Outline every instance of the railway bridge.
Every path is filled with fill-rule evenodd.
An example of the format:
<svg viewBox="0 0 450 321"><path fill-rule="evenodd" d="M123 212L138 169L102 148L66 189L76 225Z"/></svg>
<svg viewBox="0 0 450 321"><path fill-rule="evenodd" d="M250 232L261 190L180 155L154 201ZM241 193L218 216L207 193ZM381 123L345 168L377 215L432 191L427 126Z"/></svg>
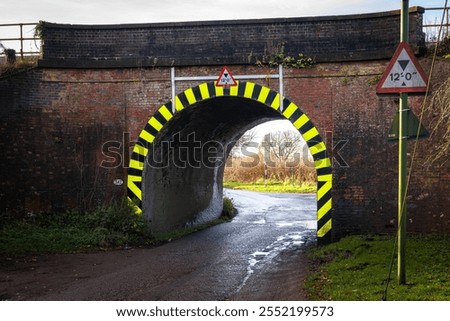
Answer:
<svg viewBox="0 0 450 321"><path fill-rule="evenodd" d="M43 46L37 68L0 78L1 147L2 153L1 210L16 213L28 213L76 208L90 209L127 195L151 222L153 230L164 231L217 218L222 210L222 183L226 157L234 143L246 130L269 120L288 119L306 141L317 173L317 233L319 242L328 242L350 233L382 233L393 231L396 225L397 163L397 146L385 140L398 106L398 97L380 97L375 94L375 87L398 44L400 11L356 15L296 18L115 25L70 25L41 22L38 27ZM419 232L449 232L450 218L442 204L448 203L450 172L445 168L419 166L412 175L408 200L409 230ZM410 43L416 55L423 54L422 7L410 8ZM234 74L235 86L220 86L216 81L224 65ZM410 98L412 110L419 113L423 97ZM430 141L419 144L423 162ZM424 57L421 61L425 70L429 70L431 62ZM442 80L450 73L442 66ZM311 67L308 57L316 61ZM438 184L443 178L447 184Z"/></svg>

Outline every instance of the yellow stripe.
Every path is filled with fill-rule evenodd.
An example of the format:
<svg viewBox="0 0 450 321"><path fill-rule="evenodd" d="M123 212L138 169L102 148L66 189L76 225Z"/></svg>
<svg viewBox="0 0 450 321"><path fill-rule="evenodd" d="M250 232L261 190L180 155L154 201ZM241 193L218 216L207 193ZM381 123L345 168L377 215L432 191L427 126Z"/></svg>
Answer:
<svg viewBox="0 0 450 321"><path fill-rule="evenodd" d="M133 201L129 196L128 199L129 204L133 209L136 214L142 214L142 210L134 203L134 199Z"/></svg>
<svg viewBox="0 0 450 321"><path fill-rule="evenodd" d="M184 109L184 107L181 101L177 95L175 98L175 108L178 112L179 111Z"/></svg>
<svg viewBox="0 0 450 321"><path fill-rule="evenodd" d="M216 93L216 97L219 97L224 95L224 88L220 86L215 86L215 89ZM216 85L217 82L215 82L215 85Z"/></svg>
<svg viewBox="0 0 450 321"><path fill-rule="evenodd" d="M331 166L331 162L329 158L324 158L326 159L322 159L315 161L315 168L317 169L326 168L324 167L329 167Z"/></svg>
<svg viewBox="0 0 450 321"><path fill-rule="evenodd" d="M316 128L314 127L313 127L304 134L302 135L303 139L307 142L318 135L319 134Z"/></svg>
<svg viewBox="0 0 450 321"><path fill-rule="evenodd" d="M127 187L129 188L138 199L142 201L142 192L135 183L136 182L140 182L142 181L142 177L136 176L128 175Z"/></svg>
<svg viewBox="0 0 450 321"><path fill-rule="evenodd" d="M139 143L136 143L133 149L133 153L136 153L145 157L148 153L148 149L143 146Z"/></svg>
<svg viewBox="0 0 450 321"><path fill-rule="evenodd" d="M321 142L311 147L310 150L311 154L314 155L325 150L326 150L326 146L325 146L324 142Z"/></svg>
<svg viewBox="0 0 450 321"><path fill-rule="evenodd" d="M143 170L144 166L144 163L133 159L130 159L129 167L136 169Z"/></svg>
<svg viewBox="0 0 450 321"><path fill-rule="evenodd" d="M328 222L323 225L321 229L317 231L317 236L319 237L323 237L331 230L332 226L332 221L331 218Z"/></svg>
<svg viewBox="0 0 450 321"><path fill-rule="evenodd" d="M152 143L154 140L156 138L145 130L141 130L143 131L141 132L139 137L140 137L149 143Z"/></svg>
<svg viewBox="0 0 450 321"><path fill-rule="evenodd" d="M231 86L230 89L230 96L237 96L238 94L239 81L236 81L237 85L235 86Z"/></svg>
<svg viewBox="0 0 450 321"><path fill-rule="evenodd" d="M280 107L280 96L281 95L277 94L274 100L271 105L271 106L273 109L278 110Z"/></svg>
<svg viewBox="0 0 450 321"><path fill-rule="evenodd" d="M283 113L282 113L284 117L288 119L288 118L292 116L292 115L298 108L294 103L290 103L285 109Z"/></svg>
<svg viewBox="0 0 450 321"><path fill-rule="evenodd" d="M210 95L207 84L205 83L202 84L201 83L199 87L201 95L203 100L210 98Z"/></svg>
<svg viewBox="0 0 450 321"><path fill-rule="evenodd" d="M320 200L325 194L331 190L332 185L331 181L326 181L323 186L317 191L317 199Z"/></svg>
<svg viewBox="0 0 450 321"><path fill-rule="evenodd" d="M253 83L247 82L245 87L244 96L244 97L249 98L251 98L254 90L255 84Z"/></svg>
<svg viewBox="0 0 450 321"><path fill-rule="evenodd" d="M323 175L318 175L317 180L320 181L332 181L332 174L327 174Z"/></svg>
<svg viewBox="0 0 450 321"><path fill-rule="evenodd" d="M128 175L128 182L142 182L142 176L130 175Z"/></svg>
<svg viewBox="0 0 450 321"><path fill-rule="evenodd" d="M149 122L148 122L153 128L159 132L163 127L163 126L155 117L151 117L153 118L150 118Z"/></svg>
<svg viewBox="0 0 450 321"><path fill-rule="evenodd" d="M185 94L188 101L190 105L191 105L197 102L194 94L192 88L190 88L186 90L185 89L184 94Z"/></svg>
<svg viewBox="0 0 450 321"><path fill-rule="evenodd" d="M293 124L296 129L299 129L310 120L309 119L306 115L307 114L302 114Z"/></svg>
<svg viewBox="0 0 450 321"><path fill-rule="evenodd" d="M173 117L172 114L164 104L159 110L159 111L164 118L168 121Z"/></svg>
<svg viewBox="0 0 450 321"><path fill-rule="evenodd" d="M257 100L260 102L265 103L266 100L270 92L270 89L267 87L265 87L263 86Z"/></svg>
<svg viewBox="0 0 450 321"><path fill-rule="evenodd" d="M331 210L332 204L332 200L331 198L318 210L317 215L317 219L318 221L326 214Z"/></svg>

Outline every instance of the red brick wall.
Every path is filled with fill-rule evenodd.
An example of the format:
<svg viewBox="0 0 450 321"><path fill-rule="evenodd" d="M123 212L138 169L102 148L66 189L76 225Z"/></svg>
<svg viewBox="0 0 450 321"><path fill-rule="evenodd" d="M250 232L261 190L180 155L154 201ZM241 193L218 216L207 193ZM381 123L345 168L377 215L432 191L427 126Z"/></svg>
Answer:
<svg viewBox="0 0 450 321"><path fill-rule="evenodd" d="M113 183L117 178L126 181L126 164L128 141L134 142L150 116L162 105L171 99L170 68L144 68L83 70L79 69L53 69L39 68L0 80L0 147L2 151L2 175L0 195L1 211L15 212L19 216L31 212L56 210L76 207L84 209L106 204L112 199L125 195L126 185L117 186ZM385 139L397 107L397 98L375 96L375 86L388 61L319 64L309 69L285 69L285 94L305 112L326 139L330 150L338 141L347 141L338 153L349 166L334 162L333 202L334 212L334 232L336 237L352 232L391 232L396 221L397 144L387 143ZM450 189L448 167L423 166L432 141L424 140L419 143L418 156L408 195L408 230L418 232L450 232L450 220L448 212ZM177 76L219 75L221 66L204 67L180 67L176 69ZM276 69L242 65L232 67L233 75L277 73ZM437 88L450 74L448 64L440 61L433 86ZM256 81L278 91L278 79ZM177 92L199 84L195 82L177 82ZM410 98L413 109L419 111L422 98ZM125 156L125 164L113 163L118 155ZM424 58L423 65L428 71L430 63ZM433 115L426 115L426 126Z"/></svg>

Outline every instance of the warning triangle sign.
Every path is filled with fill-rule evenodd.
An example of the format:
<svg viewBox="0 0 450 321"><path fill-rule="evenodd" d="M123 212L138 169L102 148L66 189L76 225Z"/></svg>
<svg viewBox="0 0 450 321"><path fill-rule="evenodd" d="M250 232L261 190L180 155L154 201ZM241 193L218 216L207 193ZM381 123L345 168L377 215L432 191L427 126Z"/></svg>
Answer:
<svg viewBox="0 0 450 321"><path fill-rule="evenodd" d="M427 76L423 70L407 42L401 42L394 54L394 55L377 86L376 90L377 94L408 93L415 93L426 92L427 86Z"/></svg>
<svg viewBox="0 0 450 321"><path fill-rule="evenodd" d="M237 83L233 77L227 66L224 66L216 82L216 86L220 86L224 87L229 86L237 86Z"/></svg>

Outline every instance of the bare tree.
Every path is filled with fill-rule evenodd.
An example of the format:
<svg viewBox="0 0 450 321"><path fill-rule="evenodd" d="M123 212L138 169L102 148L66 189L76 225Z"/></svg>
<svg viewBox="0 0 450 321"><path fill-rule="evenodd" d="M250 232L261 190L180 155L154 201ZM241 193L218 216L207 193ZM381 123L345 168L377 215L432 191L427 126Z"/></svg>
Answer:
<svg viewBox="0 0 450 321"><path fill-rule="evenodd" d="M261 146L267 164L272 167L274 166L273 161L287 167L294 167L299 164L301 157L302 145L302 139L299 133L290 130L288 131L279 131L272 133L266 134L263 139Z"/></svg>
<svg viewBox="0 0 450 321"><path fill-rule="evenodd" d="M439 166L445 166L449 160L450 146L450 78L434 93L430 104L428 104L426 111L432 115L433 115L433 120L431 124L431 138L435 139L436 143L431 146L431 156L426 160L431 164L439 164Z"/></svg>
<svg viewBox="0 0 450 321"><path fill-rule="evenodd" d="M257 134L256 130L254 128L245 132L239 139L235 144L230 152L231 156L235 156L238 157L244 154L245 154L244 150L250 147L255 147L259 145L257 141L256 143L256 138Z"/></svg>

